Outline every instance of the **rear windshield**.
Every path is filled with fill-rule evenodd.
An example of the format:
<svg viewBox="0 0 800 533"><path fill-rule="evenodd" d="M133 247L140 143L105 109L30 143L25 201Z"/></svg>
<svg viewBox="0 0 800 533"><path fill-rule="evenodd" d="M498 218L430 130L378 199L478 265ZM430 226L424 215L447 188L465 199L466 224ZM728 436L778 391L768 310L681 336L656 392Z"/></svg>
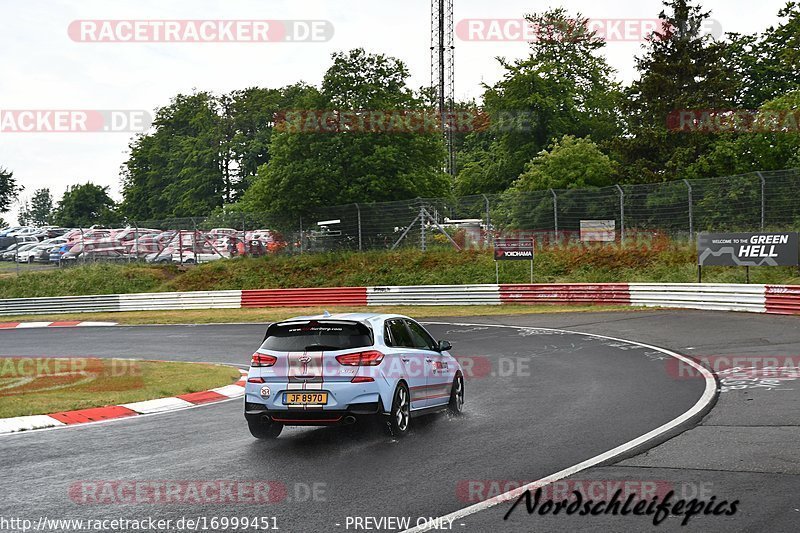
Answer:
<svg viewBox="0 0 800 533"><path fill-rule="evenodd" d="M352 349L368 347L373 344L371 330L365 325L358 323L350 323L316 321L307 323L289 324L274 324L267 329L267 337L261 346L263 350L282 351L328 351Z"/></svg>

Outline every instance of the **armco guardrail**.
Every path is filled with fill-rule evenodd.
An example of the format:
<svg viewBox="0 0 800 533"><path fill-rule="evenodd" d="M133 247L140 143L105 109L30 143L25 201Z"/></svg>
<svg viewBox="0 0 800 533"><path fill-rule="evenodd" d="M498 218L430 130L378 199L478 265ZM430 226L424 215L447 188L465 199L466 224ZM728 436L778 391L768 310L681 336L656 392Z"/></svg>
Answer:
<svg viewBox="0 0 800 533"><path fill-rule="evenodd" d="M276 307L395 306L417 305L426 306L459 305L539 305L546 304L609 305L677 308L786 314L800 314L800 286L696 284L535 284L525 285L404 286L292 289L242 290L55 297L0 300L0 315L20 315L122 311Z"/></svg>
<svg viewBox="0 0 800 533"><path fill-rule="evenodd" d="M461 286L403 286L371 287L367 288L367 297L368 305L376 306L416 305L427 306L458 305L501 305L499 285L463 285Z"/></svg>
<svg viewBox="0 0 800 533"><path fill-rule="evenodd" d="M119 295L96 295L90 296L49 297L41 298L27 298L0 300L0 315L19 315L53 313L78 313L87 312L120 311Z"/></svg>
<svg viewBox="0 0 800 533"><path fill-rule="evenodd" d="M124 294L119 296L119 311L163 310L192 309L241 308L242 291L238 290L222 291L155 293Z"/></svg>
<svg viewBox="0 0 800 533"><path fill-rule="evenodd" d="M242 291L241 307L295 307L311 305L348 306L367 306L367 288L360 288L323 288L301 289L280 289L246 290Z"/></svg>
<svg viewBox="0 0 800 533"><path fill-rule="evenodd" d="M631 305L636 306L681 308L713 310L757 312L766 313L765 286L761 285L690 284L631 284L629 288Z"/></svg>
<svg viewBox="0 0 800 533"><path fill-rule="evenodd" d="M626 305L630 304L630 293L628 284L537 284L532 285L500 285L500 297L503 304L569 304Z"/></svg>
<svg viewBox="0 0 800 533"><path fill-rule="evenodd" d="M765 304L768 313L781 314L800 314L800 287L796 286L766 286Z"/></svg>

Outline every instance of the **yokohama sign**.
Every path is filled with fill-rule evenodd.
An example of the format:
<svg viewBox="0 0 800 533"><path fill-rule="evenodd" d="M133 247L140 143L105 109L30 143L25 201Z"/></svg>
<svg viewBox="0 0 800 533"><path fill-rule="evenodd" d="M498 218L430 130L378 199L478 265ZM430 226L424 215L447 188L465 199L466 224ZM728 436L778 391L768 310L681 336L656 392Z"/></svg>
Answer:
<svg viewBox="0 0 800 533"><path fill-rule="evenodd" d="M525 239L498 239L495 244L495 261L508 261L519 260L532 261L534 258L534 241Z"/></svg>

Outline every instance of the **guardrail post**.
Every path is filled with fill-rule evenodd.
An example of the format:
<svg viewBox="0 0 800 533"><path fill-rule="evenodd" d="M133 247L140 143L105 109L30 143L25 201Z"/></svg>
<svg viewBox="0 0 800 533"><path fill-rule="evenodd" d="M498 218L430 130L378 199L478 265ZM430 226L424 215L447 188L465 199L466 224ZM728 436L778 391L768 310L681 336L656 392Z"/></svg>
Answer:
<svg viewBox="0 0 800 533"><path fill-rule="evenodd" d="M558 241L558 235L559 231L558 224L558 210L557 195L554 189L549 189L553 197L553 203L554 225L554 241Z"/></svg>
<svg viewBox="0 0 800 533"><path fill-rule="evenodd" d="M357 211L358 237L358 249L360 253L362 250L362 229L361 212L358 203L354 203Z"/></svg>
<svg viewBox="0 0 800 533"><path fill-rule="evenodd" d="M620 197L620 220L621 242L625 242L625 226L624 217L625 213L624 208L624 192L620 185L615 185L615 186L619 193Z"/></svg>
<svg viewBox="0 0 800 533"><path fill-rule="evenodd" d="M687 179L682 180L686 185L688 189L688 201L689 229L689 233L690 241L694 241L694 231L693 208L693 189L690 183Z"/></svg>
<svg viewBox="0 0 800 533"><path fill-rule="evenodd" d="M762 172L758 171L757 174L761 181L761 230L763 231L765 228L765 198L766 180Z"/></svg>

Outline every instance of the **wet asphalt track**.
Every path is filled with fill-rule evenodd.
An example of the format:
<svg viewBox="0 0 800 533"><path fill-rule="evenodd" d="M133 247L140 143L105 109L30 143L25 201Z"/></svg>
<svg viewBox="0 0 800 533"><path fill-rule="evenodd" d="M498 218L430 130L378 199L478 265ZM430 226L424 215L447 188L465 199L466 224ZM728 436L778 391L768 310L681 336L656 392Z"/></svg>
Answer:
<svg viewBox="0 0 800 533"><path fill-rule="evenodd" d="M3 482L0 488L0 517L101 518L253 516L276 517L281 532L346 531L347 516L437 517L471 505L470 495L464 488L469 480L536 480L615 447L666 423L690 408L704 392L702 379L672 379L662 355L639 346L568 333L452 325L430 325L433 335L453 341L455 356L469 358L477 374L467 379L467 413L461 420L440 416L418 421L413 434L398 442L374 428L288 428L276 443L257 442L248 434L240 400L136 420L0 437ZM763 449L765 457L750 459L740 472L714 461L725 446L738 445L742 436L734 396L728 396L708 415L704 425L733 401L724 432L711 425L708 434L696 435L703 425L671 440L648 453L577 475L581 479L671 480L673 486L692 479L707 490L747 500L748 506L735 517L699 519L684 530L757 530L766 523L779 532L800 518L798 465L768 464L782 442L796 448L797 434L796 410L790 407L770 421L751 410L749 416L771 423L778 436L749 443ZM712 313L660 312L561 314L451 321L569 329L641 341L686 353L800 352L800 329L795 318ZM0 332L0 355L134 357L245 364L263 336L263 325L229 325L20 330ZM69 499L69 487L80 480L221 480L275 480L287 488L287 497L279 502L259 505L203 503L84 505ZM645 518L528 517L522 509L504 523L505 505L454 522L454 531L648 530L652 524ZM795 393L774 394L756 402L766 410L798 399ZM673 519L658 530L681 529ZM317 490L317 497L307 501L308 488Z"/></svg>

